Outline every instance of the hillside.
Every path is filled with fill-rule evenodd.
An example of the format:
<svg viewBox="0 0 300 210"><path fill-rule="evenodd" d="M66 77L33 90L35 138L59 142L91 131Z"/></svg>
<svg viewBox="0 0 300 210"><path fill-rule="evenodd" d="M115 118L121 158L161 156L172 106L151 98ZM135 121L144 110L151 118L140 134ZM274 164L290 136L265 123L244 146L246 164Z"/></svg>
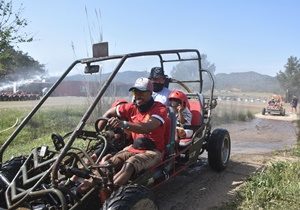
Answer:
<svg viewBox="0 0 300 210"><path fill-rule="evenodd" d="M273 77L266 75L260 74L256 72L251 71L251 72L228 73L230 74L223 73L215 74L216 82L216 89L221 90L237 90L247 92L276 92L280 91L280 87L279 83L276 78L277 77ZM118 73L114 81L115 83L124 84L133 84L136 78L141 77L148 77L149 72L144 71L140 72L136 71L127 71ZM75 75L68 78L68 80L74 81L78 81L82 80L82 75ZM100 80L104 81L108 78L109 74L103 74ZM52 77L47 81L52 82L57 81L57 77Z"/></svg>
<svg viewBox="0 0 300 210"><path fill-rule="evenodd" d="M278 81L276 77L272 77L267 75L263 75L256 72L251 71L251 72L232 73L228 74L222 73L216 74L216 88L220 90L230 90L237 89L242 91L251 92L276 92L280 91L280 86Z"/></svg>

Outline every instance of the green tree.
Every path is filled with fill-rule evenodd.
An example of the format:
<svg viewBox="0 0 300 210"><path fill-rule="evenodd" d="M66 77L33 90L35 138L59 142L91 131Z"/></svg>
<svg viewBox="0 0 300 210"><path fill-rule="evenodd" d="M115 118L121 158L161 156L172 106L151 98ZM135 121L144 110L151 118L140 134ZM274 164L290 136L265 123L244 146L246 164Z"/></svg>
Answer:
<svg viewBox="0 0 300 210"><path fill-rule="evenodd" d="M299 59L296 58L298 57L290 56L288 59L287 64L283 67L285 67L285 70L283 71L280 70L278 74L277 72L277 78L281 85L284 89L289 91L289 93L295 95L299 96L300 94L300 63Z"/></svg>
<svg viewBox="0 0 300 210"><path fill-rule="evenodd" d="M0 0L0 52L4 50L12 44L23 42L30 42L34 39L30 35L25 32L21 30L28 25L28 23L26 19L22 18L21 13L22 15L22 5L18 10L14 11L12 1Z"/></svg>
<svg viewBox="0 0 300 210"><path fill-rule="evenodd" d="M22 5L18 10L14 10L12 1L0 0L0 77L2 77L8 73L9 73L13 70L8 68L11 67L8 65L13 57L13 52L15 52L12 47L15 44L23 42L32 42L33 38L25 32L21 30L29 24L26 19L22 18L21 14L22 12Z"/></svg>

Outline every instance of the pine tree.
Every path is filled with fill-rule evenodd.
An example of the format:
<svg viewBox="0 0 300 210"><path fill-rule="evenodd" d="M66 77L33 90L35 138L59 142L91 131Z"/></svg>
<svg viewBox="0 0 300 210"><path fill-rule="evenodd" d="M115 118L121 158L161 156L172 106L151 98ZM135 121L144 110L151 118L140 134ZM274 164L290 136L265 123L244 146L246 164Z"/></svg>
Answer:
<svg viewBox="0 0 300 210"><path fill-rule="evenodd" d="M283 88L284 88L288 91L290 96L293 95L299 96L300 94L300 60L293 56L290 56L288 59L287 64L283 67L285 67L285 70L283 71L279 71L279 73L277 73L277 78Z"/></svg>

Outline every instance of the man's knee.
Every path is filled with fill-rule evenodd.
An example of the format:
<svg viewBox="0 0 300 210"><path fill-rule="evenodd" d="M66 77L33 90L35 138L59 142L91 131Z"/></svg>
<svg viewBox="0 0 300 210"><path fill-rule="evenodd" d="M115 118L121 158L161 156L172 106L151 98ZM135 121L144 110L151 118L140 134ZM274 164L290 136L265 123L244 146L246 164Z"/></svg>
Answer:
<svg viewBox="0 0 300 210"><path fill-rule="evenodd" d="M114 184L118 186L120 186L126 184L131 177L132 175L135 171L134 166L130 163L124 163L123 167L121 169L114 177Z"/></svg>
<svg viewBox="0 0 300 210"><path fill-rule="evenodd" d="M102 158L101 162L102 164L108 162L108 160L113 156L110 154L108 154Z"/></svg>
<svg viewBox="0 0 300 210"><path fill-rule="evenodd" d="M133 174L135 171L135 169L132 163L127 162L126 161L120 171L122 172L126 172L130 174Z"/></svg>

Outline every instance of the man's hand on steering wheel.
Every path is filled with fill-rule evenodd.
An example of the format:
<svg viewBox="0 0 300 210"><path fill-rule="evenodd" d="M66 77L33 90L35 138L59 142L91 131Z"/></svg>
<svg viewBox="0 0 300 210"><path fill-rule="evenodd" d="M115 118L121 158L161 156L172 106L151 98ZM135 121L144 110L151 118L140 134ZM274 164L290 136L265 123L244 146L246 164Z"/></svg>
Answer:
<svg viewBox="0 0 300 210"><path fill-rule="evenodd" d="M122 128L123 126L123 120L122 122L119 118L115 117L112 117L108 119L108 124L113 128Z"/></svg>
<svg viewBox="0 0 300 210"><path fill-rule="evenodd" d="M127 129L128 127L128 123L127 121L123 121L121 120L117 117L105 118L107 117L102 117L98 119L97 119L95 123L95 128L96 132L100 133L103 129L107 130L112 128L112 129L116 128L120 128ZM107 128L108 127L110 128Z"/></svg>
<svg viewBox="0 0 300 210"><path fill-rule="evenodd" d="M105 117L102 117L98 118L95 122L95 129L97 133L101 132L103 130L107 128L105 127L109 124L108 123L109 118Z"/></svg>

